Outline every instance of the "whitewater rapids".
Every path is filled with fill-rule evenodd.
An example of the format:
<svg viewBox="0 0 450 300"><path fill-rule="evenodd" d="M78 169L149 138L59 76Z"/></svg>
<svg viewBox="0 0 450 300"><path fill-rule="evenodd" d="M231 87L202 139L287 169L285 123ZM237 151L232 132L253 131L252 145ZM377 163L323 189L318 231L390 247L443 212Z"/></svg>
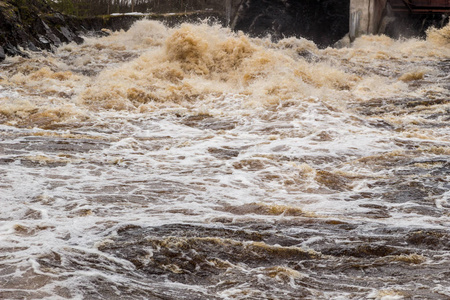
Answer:
<svg viewBox="0 0 450 300"><path fill-rule="evenodd" d="M87 38L82 45L68 44L51 53L30 53L30 58L10 57L0 64L0 299L439 299L448 299L450 290L450 26L428 30L426 39L394 40L385 36L362 36L351 47L319 49L311 40L288 38L277 42L247 36L210 23L184 24L171 29L158 22L145 20L135 23L131 29L99 38Z"/></svg>

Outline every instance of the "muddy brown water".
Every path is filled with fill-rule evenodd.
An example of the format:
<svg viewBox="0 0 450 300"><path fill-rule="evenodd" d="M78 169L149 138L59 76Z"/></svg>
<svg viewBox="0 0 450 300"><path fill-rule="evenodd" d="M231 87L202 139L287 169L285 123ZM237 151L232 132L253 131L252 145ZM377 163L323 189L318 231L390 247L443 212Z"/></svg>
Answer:
<svg viewBox="0 0 450 300"><path fill-rule="evenodd" d="M450 126L450 27L429 31L426 39L394 40L384 36L363 36L350 47L319 49L309 40L289 38L274 43L267 39L255 39L209 24L185 24L172 29L153 21L140 21L127 31L100 38L87 38L83 45L65 45L53 53L31 54L31 58L9 58L0 64L0 298L7 299L448 299L450 295Z"/></svg>

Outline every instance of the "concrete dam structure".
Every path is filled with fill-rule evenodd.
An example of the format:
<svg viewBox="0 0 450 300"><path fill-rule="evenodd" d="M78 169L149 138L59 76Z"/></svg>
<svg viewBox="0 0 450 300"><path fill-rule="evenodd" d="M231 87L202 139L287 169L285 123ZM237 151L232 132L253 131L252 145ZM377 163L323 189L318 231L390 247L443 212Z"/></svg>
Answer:
<svg viewBox="0 0 450 300"><path fill-rule="evenodd" d="M373 34L379 32L381 20L383 16L387 2L387 0L352 0L350 4L349 36L352 42L357 36L364 34Z"/></svg>
<svg viewBox="0 0 450 300"><path fill-rule="evenodd" d="M404 14L415 15L420 14L424 15L445 14L450 14L450 0L350 0L350 11L349 34L350 40L352 41L357 37L364 34L374 34L383 33L388 19L394 19L395 14Z"/></svg>

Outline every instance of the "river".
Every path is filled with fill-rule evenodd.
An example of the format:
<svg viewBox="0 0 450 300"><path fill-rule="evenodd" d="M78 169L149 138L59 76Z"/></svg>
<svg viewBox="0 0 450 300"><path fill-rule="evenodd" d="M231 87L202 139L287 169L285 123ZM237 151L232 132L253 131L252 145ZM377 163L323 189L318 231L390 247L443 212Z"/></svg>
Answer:
<svg viewBox="0 0 450 300"><path fill-rule="evenodd" d="M29 58L13 57L0 64L0 299L450 299L450 26L429 30L426 39L394 39L384 36L362 36L351 47L319 49L311 40L288 38L278 41L250 37L210 23L186 24L171 29L158 22L145 20L135 23L128 32L116 32L104 37L88 37L82 45L66 44L52 53L31 53Z"/></svg>

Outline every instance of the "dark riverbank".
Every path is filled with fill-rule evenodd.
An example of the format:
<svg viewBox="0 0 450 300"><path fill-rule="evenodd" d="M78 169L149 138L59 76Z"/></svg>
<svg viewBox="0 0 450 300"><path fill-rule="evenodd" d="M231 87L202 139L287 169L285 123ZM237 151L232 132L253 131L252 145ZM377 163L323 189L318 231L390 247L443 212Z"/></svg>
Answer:
<svg viewBox="0 0 450 300"><path fill-rule="evenodd" d="M124 30L128 30L134 22L143 18L161 20L170 25L188 21L192 21L209 18L216 20L223 23L225 22L221 14L214 11L203 11L188 13L166 14L121 14L108 16L84 17L66 16L52 9L45 1L37 0L29 0L15 1L7 0L5 1L0 1L0 60L4 60L5 56L27 55L24 50L38 51L45 50L50 51L64 43L74 42L79 43L83 42L82 36L89 33L94 34L102 34L101 29L106 28L113 31Z"/></svg>
<svg viewBox="0 0 450 300"><path fill-rule="evenodd" d="M44 1L33 0L15 1L6 0L8 1L0 1L0 60L5 58L5 55L25 55L22 49L28 49L32 51L45 50L50 50L54 47L65 43L74 41L78 43L83 41L77 33L76 26L70 19L55 11Z"/></svg>

